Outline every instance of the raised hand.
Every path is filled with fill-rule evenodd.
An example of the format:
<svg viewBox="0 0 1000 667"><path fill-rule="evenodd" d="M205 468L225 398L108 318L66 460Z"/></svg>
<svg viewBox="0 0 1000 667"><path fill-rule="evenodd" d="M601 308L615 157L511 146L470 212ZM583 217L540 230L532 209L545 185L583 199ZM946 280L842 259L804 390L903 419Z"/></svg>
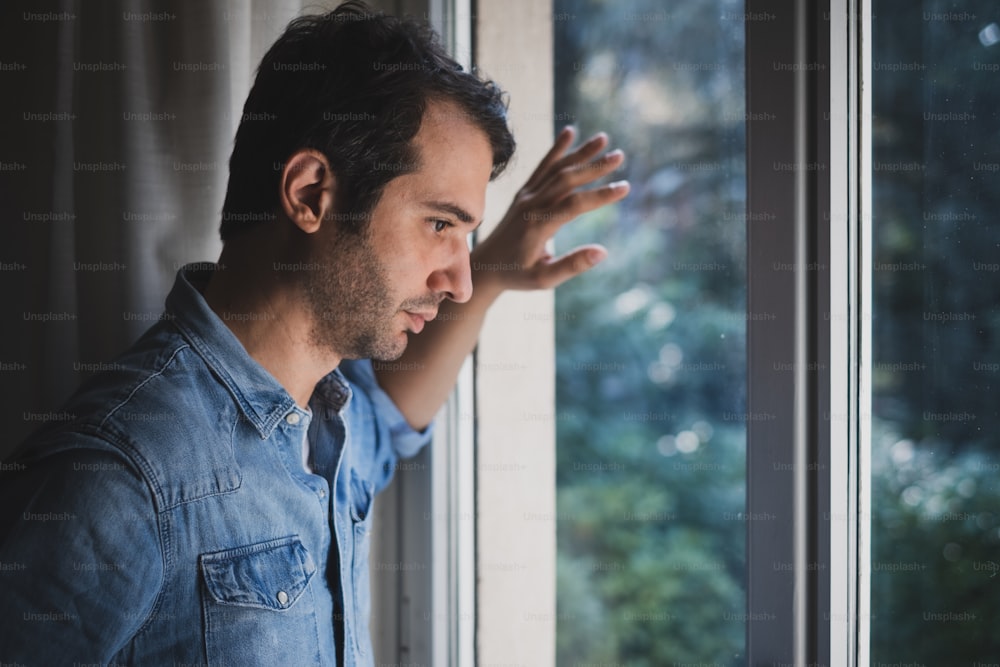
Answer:
<svg viewBox="0 0 1000 667"><path fill-rule="evenodd" d="M519 290L552 288L589 269L606 257L607 250L599 244L589 244L575 248L555 258L548 249L550 240L562 226L580 215L624 198L629 193L629 185L625 180L590 189L583 188L617 169L625 161L622 151L614 150L601 155L608 143L607 135L600 133L567 154L575 138L574 128L566 127L559 134L554 144L516 196L506 215L486 240L480 242L471 254L475 291L487 291L492 296L507 289Z"/></svg>

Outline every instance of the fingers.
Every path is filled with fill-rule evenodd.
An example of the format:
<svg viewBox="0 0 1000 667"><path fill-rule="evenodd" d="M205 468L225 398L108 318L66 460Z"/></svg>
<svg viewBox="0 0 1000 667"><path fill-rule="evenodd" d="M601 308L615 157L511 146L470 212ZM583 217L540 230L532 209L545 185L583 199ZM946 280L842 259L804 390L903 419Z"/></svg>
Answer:
<svg viewBox="0 0 1000 667"><path fill-rule="evenodd" d="M608 137L604 132L600 132L579 146L573 152L564 155L565 151L572 145L576 132L572 126L565 126L558 136L552 147L536 168L524 187L530 190L536 190L544 187L547 180L557 176L562 172L571 171L588 163L608 145ZM587 179L581 183L589 183L594 179ZM621 151L613 152L616 155L620 155Z"/></svg>
<svg viewBox="0 0 1000 667"><path fill-rule="evenodd" d="M553 288L590 269L607 257L608 251L596 243L576 248L562 256L538 267L536 279L539 288Z"/></svg>
<svg viewBox="0 0 1000 667"><path fill-rule="evenodd" d="M621 150L617 149L595 159L579 164L565 167L552 176L550 182L542 186L546 189L546 198L554 204L574 190L588 185L606 176L622 165L624 161L624 154Z"/></svg>
<svg viewBox="0 0 1000 667"><path fill-rule="evenodd" d="M557 173L568 168L572 168L577 167L589 161L605 149L609 141L608 136L603 132L599 132L581 145L575 150L562 158L553 164L550 173Z"/></svg>
<svg viewBox="0 0 1000 667"><path fill-rule="evenodd" d="M625 180L614 182L594 189L578 191L566 197L553 208L550 214L543 217L539 220L544 228L543 236L552 237L562 225L583 214L620 200L627 196L630 190L630 184Z"/></svg>
<svg viewBox="0 0 1000 667"><path fill-rule="evenodd" d="M558 161L563 154L573 143L575 136L575 129L571 126L565 126L557 136L553 145L540 162L524 186L530 188L535 187L546 178L552 165Z"/></svg>

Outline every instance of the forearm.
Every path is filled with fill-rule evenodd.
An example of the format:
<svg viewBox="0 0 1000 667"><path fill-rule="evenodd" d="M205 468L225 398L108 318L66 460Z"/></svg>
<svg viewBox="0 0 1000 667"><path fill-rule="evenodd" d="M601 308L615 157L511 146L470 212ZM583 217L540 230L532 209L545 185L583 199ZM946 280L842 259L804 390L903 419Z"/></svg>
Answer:
<svg viewBox="0 0 1000 667"><path fill-rule="evenodd" d="M380 386L392 398L411 426L421 431L429 424L447 399L455 383L464 360L474 349L488 310L502 290L489 280L489 275L473 271L473 295L467 303L460 304L447 300L442 303L436 319L429 322L420 334L411 336L405 352L397 361L386 363L374 362L373 366Z"/></svg>

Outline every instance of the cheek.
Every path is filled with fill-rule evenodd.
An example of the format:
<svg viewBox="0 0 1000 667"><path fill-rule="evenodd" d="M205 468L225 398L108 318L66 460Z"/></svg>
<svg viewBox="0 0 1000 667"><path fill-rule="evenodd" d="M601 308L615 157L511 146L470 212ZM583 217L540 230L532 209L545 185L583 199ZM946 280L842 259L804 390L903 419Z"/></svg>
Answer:
<svg viewBox="0 0 1000 667"><path fill-rule="evenodd" d="M397 254L385 259L382 264L384 288L395 305L402 301L419 295L425 292L429 271L426 266L425 259L419 255L416 249L411 248L408 252Z"/></svg>

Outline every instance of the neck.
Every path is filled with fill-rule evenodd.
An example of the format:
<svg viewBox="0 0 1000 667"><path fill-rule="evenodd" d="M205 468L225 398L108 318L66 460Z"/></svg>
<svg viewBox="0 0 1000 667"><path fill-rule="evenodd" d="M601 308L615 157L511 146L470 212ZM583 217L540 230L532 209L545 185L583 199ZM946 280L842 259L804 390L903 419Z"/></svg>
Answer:
<svg viewBox="0 0 1000 667"><path fill-rule="evenodd" d="M310 339L312 318L301 296L301 289L295 280L273 269L278 253L254 252L255 248L274 248L259 239L240 238L227 242L219 261L224 268L214 272L204 291L206 302L238 339L251 357L273 376L301 407L306 407L317 383L340 364L341 357L334 352L317 348ZM254 235L254 231L248 230L243 236Z"/></svg>

